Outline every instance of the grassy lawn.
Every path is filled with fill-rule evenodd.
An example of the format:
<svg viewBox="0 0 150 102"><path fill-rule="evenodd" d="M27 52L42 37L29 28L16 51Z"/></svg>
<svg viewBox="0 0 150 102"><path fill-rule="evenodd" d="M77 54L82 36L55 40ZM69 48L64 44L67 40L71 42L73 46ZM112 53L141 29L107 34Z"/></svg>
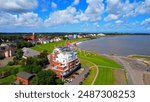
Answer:
<svg viewBox="0 0 150 102"><path fill-rule="evenodd" d="M78 53L78 57L82 59L85 59L94 63L97 65L106 66L110 67L121 68L120 64L119 64L113 60L110 59L102 55L96 53L83 50L79 50Z"/></svg>
<svg viewBox="0 0 150 102"><path fill-rule="evenodd" d="M80 61L81 64L82 62L82 67L86 67L86 66L90 67L94 66L93 63L90 62L84 59L79 59Z"/></svg>
<svg viewBox="0 0 150 102"><path fill-rule="evenodd" d="M76 39L68 40L64 41L54 42L51 43L38 45L34 47L31 48L38 51L48 50L47 51L51 53L55 47L62 46L63 46L67 43L65 42L74 42L86 40L88 38L79 38L81 39Z"/></svg>
<svg viewBox="0 0 150 102"><path fill-rule="evenodd" d="M95 66L94 66L90 69L90 73L88 77L83 81L83 85L91 85L96 74L97 70Z"/></svg>
<svg viewBox="0 0 150 102"><path fill-rule="evenodd" d="M115 80L114 75L114 69L104 68L100 68L99 66L99 73L97 78L94 84L97 85L110 85L114 84Z"/></svg>
<svg viewBox="0 0 150 102"><path fill-rule="evenodd" d="M4 85L8 85L14 82L16 78L16 76L12 75L9 76L4 78L1 78L0 80L0 84Z"/></svg>
<svg viewBox="0 0 150 102"><path fill-rule="evenodd" d="M83 85L91 85L96 74L97 70L93 63L90 62L84 59L79 59L80 61L81 64L82 62L82 67L88 66L90 69L90 73L88 77L83 81Z"/></svg>
<svg viewBox="0 0 150 102"><path fill-rule="evenodd" d="M0 84L4 85L8 85L14 82L16 78L16 76L11 73L11 75L9 75L9 76L4 78L0 78ZM3 72L8 71L12 72L12 70L17 69L18 69L19 72L24 71L24 68L19 65L15 65L13 66L7 66L3 68L0 68L0 72Z"/></svg>
<svg viewBox="0 0 150 102"><path fill-rule="evenodd" d="M25 71L24 70L23 66L22 68L21 65L15 65L11 66L7 66L3 68L0 68L0 72L5 71L9 71L9 70L18 68L20 72L21 71Z"/></svg>
<svg viewBox="0 0 150 102"><path fill-rule="evenodd" d="M115 68L117 69L122 67L116 62L115 61L108 58L102 55L96 53L83 50L78 50L78 57L81 59L88 60L85 62L88 63L90 62L86 62L89 61L97 65L98 66L106 66ZM94 84L97 85L111 85L115 83L114 73L114 69L108 68L107 67L105 68L98 67L99 69L98 77L97 78ZM94 68L91 68L90 72L91 72L89 76L87 78L83 83L83 84L87 85L91 84L96 74L96 67L92 67ZM86 63L82 63L83 64L84 64ZM87 64L85 65L89 65ZM91 66L90 64L89 66Z"/></svg>

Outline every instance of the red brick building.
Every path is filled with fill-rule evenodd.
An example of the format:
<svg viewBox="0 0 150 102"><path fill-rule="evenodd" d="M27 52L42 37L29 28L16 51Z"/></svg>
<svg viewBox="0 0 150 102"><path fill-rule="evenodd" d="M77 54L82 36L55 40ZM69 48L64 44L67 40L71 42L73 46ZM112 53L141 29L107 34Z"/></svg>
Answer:
<svg viewBox="0 0 150 102"><path fill-rule="evenodd" d="M66 47L59 47L55 48L51 54L50 54L49 58L50 64L52 67L51 69L56 73L58 77L62 78L67 76L69 75L79 67L80 63L77 56L77 53L73 47L69 46L64 46Z"/></svg>
<svg viewBox="0 0 150 102"><path fill-rule="evenodd" d="M16 79L16 83L18 84L22 83L21 84L25 85L29 85L30 80L33 78L33 75L29 73L25 72L20 72L15 76L17 76Z"/></svg>
<svg viewBox="0 0 150 102"><path fill-rule="evenodd" d="M32 35L28 35L24 36L23 37L24 40L33 40L31 41L35 40L35 36L34 31Z"/></svg>

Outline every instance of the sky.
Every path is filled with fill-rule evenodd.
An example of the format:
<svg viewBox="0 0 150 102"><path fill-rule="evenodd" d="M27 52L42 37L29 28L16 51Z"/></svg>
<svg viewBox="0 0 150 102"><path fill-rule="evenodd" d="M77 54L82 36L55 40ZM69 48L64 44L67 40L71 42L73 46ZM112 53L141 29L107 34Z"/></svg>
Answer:
<svg viewBox="0 0 150 102"><path fill-rule="evenodd" d="M0 0L0 32L119 32L140 33L150 33L150 0Z"/></svg>

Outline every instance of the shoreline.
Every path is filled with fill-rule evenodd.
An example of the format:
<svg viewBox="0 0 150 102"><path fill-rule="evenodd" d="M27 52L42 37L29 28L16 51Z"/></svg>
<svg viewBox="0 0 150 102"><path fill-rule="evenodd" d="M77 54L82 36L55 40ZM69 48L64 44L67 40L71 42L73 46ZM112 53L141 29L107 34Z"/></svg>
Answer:
<svg viewBox="0 0 150 102"><path fill-rule="evenodd" d="M81 49L92 52L98 53L103 55L116 56L120 56L130 58L128 57L137 56L146 57L150 57L149 55L145 55L137 54L123 55L112 54L108 54L99 52L91 51L86 49L80 48ZM94 39L87 39L87 40L75 42L75 43L77 46L78 49L80 47L78 45L83 43L85 41L92 40ZM98 38L97 37L97 39L98 39Z"/></svg>
<svg viewBox="0 0 150 102"><path fill-rule="evenodd" d="M128 85L141 85L145 84L145 81L143 81L148 79L144 79L143 76L145 72L149 72L150 71L150 67L144 63L142 63L144 62L137 59L131 58L129 57L132 56L143 56L141 55L135 55L137 54L133 55L124 56L122 55L116 55L104 54L93 51L88 51L90 50L83 49L78 46L80 44L84 42L82 41L80 41L76 43L78 49L84 50L87 51L96 53L106 57L115 61L122 66L120 67L123 68L126 72L127 81ZM150 57L150 56L147 56L143 55L146 57ZM88 40L87 38L86 42Z"/></svg>

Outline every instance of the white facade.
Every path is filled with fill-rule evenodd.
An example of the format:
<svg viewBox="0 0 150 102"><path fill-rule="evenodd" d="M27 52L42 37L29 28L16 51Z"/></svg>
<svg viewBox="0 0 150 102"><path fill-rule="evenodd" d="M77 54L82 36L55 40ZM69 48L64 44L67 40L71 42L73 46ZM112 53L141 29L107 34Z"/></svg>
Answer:
<svg viewBox="0 0 150 102"><path fill-rule="evenodd" d="M63 51L59 48L55 48L54 51L54 52L58 52L60 54L57 54L57 56L55 60L57 60L55 61L63 64L61 65L67 66L68 63L77 59L77 52L73 50L69 51Z"/></svg>

